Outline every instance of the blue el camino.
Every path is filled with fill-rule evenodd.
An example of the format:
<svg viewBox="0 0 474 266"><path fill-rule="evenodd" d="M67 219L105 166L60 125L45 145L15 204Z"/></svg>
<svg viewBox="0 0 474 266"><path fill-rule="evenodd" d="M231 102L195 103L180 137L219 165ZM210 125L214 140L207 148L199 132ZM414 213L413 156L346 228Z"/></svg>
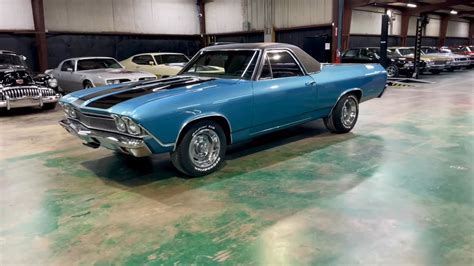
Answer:
<svg viewBox="0 0 474 266"><path fill-rule="evenodd" d="M232 44L208 47L199 51L177 76L163 79L99 87L77 91L62 97L61 102L67 117L59 123L68 131L81 139L85 145L94 148L103 147L139 157L169 152L174 166L186 175L201 176L211 173L222 166L227 146L267 133L322 118L330 132L345 133L350 131L357 122L360 102L382 96L387 78L386 71L378 64L358 64L322 65L299 48L288 44L272 43L256 43L252 44Z"/></svg>

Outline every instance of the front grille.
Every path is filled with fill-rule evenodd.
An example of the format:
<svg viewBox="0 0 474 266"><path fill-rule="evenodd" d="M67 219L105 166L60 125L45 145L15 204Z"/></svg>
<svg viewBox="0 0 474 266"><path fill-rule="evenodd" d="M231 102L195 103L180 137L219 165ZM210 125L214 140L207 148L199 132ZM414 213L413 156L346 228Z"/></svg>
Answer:
<svg viewBox="0 0 474 266"><path fill-rule="evenodd" d="M104 116L98 116L94 115L84 114L76 110L77 117L76 119L84 124L88 127L97 129L101 129L111 131L116 131L117 129L114 121L113 118Z"/></svg>
<svg viewBox="0 0 474 266"><path fill-rule="evenodd" d="M57 94L54 90L46 88L30 87L20 87L16 88L8 88L3 90L3 94L2 96L4 101L7 95L10 99L17 99L25 97L37 97L41 94L43 97L50 96L54 96Z"/></svg>
<svg viewBox="0 0 474 266"><path fill-rule="evenodd" d="M467 61L467 58L455 58L456 61Z"/></svg>
<svg viewBox="0 0 474 266"><path fill-rule="evenodd" d="M39 95L40 90L38 88L32 87L21 87L23 88L18 88L4 89L3 93L11 99L16 99L24 97L38 97Z"/></svg>

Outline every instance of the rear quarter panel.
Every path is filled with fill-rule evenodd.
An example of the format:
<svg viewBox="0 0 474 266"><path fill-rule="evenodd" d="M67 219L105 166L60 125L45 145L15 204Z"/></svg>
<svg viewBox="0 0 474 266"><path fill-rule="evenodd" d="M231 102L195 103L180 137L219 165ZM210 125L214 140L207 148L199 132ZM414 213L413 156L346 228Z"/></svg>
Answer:
<svg viewBox="0 0 474 266"><path fill-rule="evenodd" d="M312 75L318 89L318 107L330 111L341 95L348 91L360 89L362 92L362 97L361 102L377 97L381 94L385 86L387 78L385 69L379 64L339 64L337 65L324 65L321 71Z"/></svg>

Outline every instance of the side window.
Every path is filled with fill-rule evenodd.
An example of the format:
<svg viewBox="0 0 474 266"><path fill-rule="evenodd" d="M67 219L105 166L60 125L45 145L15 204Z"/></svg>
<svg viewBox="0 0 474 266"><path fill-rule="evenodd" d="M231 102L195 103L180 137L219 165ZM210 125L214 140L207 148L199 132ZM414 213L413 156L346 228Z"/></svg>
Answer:
<svg viewBox="0 0 474 266"><path fill-rule="evenodd" d="M351 50L347 50L344 54L343 56L346 57L356 57L358 54L358 50L356 49L349 49Z"/></svg>
<svg viewBox="0 0 474 266"><path fill-rule="evenodd" d="M260 77L261 80L267 79L271 79L273 78L272 71L270 65L270 63L268 57L265 57L265 63L264 63Z"/></svg>
<svg viewBox="0 0 474 266"><path fill-rule="evenodd" d="M74 69L74 65L72 60L67 60L69 61L66 61L62 64L61 69L61 71L68 71L68 68L73 69Z"/></svg>
<svg viewBox="0 0 474 266"><path fill-rule="evenodd" d="M138 56L134 56L136 57L132 58L132 62L133 62L139 65L151 65L150 62L153 62L154 65L154 61L152 57L153 56L147 55L140 55Z"/></svg>
<svg viewBox="0 0 474 266"><path fill-rule="evenodd" d="M303 76L304 74L298 64L295 60L289 53L285 51L279 52L268 52L266 56L266 61L268 59L270 72L273 78L281 78L297 76ZM262 77L264 73L268 77L268 70L265 70L266 66L264 65L261 76Z"/></svg>

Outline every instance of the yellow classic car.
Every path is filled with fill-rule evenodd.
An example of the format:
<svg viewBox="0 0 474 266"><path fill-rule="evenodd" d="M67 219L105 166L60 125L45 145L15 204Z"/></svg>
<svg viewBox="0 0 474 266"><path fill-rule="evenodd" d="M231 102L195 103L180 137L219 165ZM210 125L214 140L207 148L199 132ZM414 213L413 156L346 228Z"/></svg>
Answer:
<svg viewBox="0 0 474 266"><path fill-rule="evenodd" d="M164 78L176 75L189 61L189 59L186 55L179 53L144 53L140 54L134 55L120 62L126 69L133 71L143 71L148 72L154 74L159 78Z"/></svg>
<svg viewBox="0 0 474 266"><path fill-rule="evenodd" d="M421 72L428 71L434 74L438 74L445 69L449 68L453 62L452 59L445 56L434 55L424 54L422 51L421 56L421 60L425 62L425 65L421 67ZM408 58L414 58L415 48L413 47L389 47L389 50L394 53Z"/></svg>

